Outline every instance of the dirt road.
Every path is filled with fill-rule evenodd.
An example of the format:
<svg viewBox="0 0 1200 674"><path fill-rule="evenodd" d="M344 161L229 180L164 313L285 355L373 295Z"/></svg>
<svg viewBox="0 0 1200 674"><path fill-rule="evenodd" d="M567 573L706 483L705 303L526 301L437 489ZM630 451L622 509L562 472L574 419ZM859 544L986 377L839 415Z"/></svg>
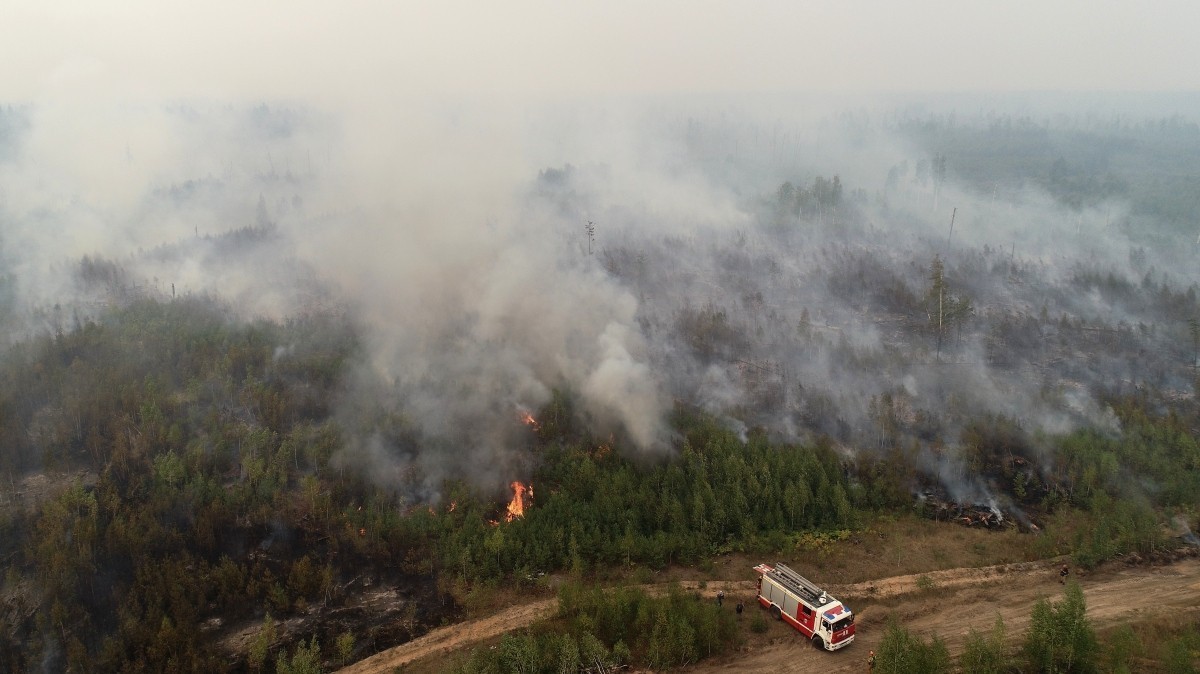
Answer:
<svg viewBox="0 0 1200 674"><path fill-rule="evenodd" d="M904 576L846 587L844 593L850 606L858 610L858 635L854 644L841 652L831 654L816 651L803 641L784 631L761 647L691 669L695 672L716 672L803 671L818 667L824 672L863 672L866 652L879 646L888 617L894 615L909 631L927 638L936 634L945 642L952 656L961 652L970 629L987 633L998 615L1002 616L1010 643L1020 640L1028 626L1032 607L1039 598L1061 599L1061 588L1055 577L1056 564L1042 562L977 569L959 569L927 574L934 586L924 590L917 589L917 576ZM1188 559L1166 566L1117 567L1078 578L1085 594L1088 618L1099 628L1122 624L1130 620L1200 612L1200 560ZM872 585L882 591L873 597L867 593Z"/></svg>
<svg viewBox="0 0 1200 674"><path fill-rule="evenodd" d="M528 625L552 614L557 608L557 599L549 599L512 607L488 617L469 621L434 630L417 639L374 655L340 670L344 674L390 674L394 668L426 657L449 653L464 646L500 635L508 631Z"/></svg>
<svg viewBox="0 0 1200 674"><path fill-rule="evenodd" d="M894 615L910 632L927 637L938 634L953 655L961 651L969 630L988 631L999 614L1004 620L1010 640L1018 640L1028 626L1030 611L1039 598L1061 599L1056 563L1047 561L974 568L964 568L889 578L827 588L857 613L858 637L848 649L832 654L817 651L783 623L771 622L767 635L755 637L744 651L687 669L693 672L811 671L815 666L826 672L863 672L866 653L879 645L888 617ZM1184 613L1200 613L1200 559L1187 559L1165 566L1115 566L1078 578L1085 592L1088 616L1098 628L1140 619ZM343 669L348 674L383 673L430 656L439 656L524 626L549 615L556 609L556 599L515 606L492 616L443 628ZM709 583L704 592L710 596L724 589L729 607L734 597L753 597L753 582ZM693 590L696 583L684 583Z"/></svg>

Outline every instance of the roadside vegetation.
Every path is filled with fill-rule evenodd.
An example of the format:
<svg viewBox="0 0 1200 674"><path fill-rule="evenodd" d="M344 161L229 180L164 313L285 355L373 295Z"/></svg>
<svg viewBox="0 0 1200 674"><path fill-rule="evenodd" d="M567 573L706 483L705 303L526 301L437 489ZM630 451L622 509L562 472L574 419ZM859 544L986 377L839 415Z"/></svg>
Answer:
<svg viewBox="0 0 1200 674"><path fill-rule="evenodd" d="M559 615L555 620L524 633L504 635L495 649L477 649L461 659L450 671L466 673L606 671L626 666L647 667L660 671L692 664L702 659L730 652L740 644L740 631L731 610L720 610L716 604L687 594L677 585L672 585L663 596L651 596L643 589L627 587L607 591L595 586L585 587L573 582L558 590Z"/></svg>

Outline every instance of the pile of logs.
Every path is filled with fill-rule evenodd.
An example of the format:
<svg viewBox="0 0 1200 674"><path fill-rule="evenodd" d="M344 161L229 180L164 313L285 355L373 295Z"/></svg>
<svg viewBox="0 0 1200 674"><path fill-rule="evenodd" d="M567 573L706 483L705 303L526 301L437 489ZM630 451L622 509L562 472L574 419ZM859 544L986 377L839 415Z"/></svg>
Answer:
<svg viewBox="0 0 1200 674"><path fill-rule="evenodd" d="M990 505L966 503L944 500L934 493L926 492L918 497L925 516L938 521L952 522L965 526L993 529L1016 527L1016 518L1008 516L1001 510Z"/></svg>

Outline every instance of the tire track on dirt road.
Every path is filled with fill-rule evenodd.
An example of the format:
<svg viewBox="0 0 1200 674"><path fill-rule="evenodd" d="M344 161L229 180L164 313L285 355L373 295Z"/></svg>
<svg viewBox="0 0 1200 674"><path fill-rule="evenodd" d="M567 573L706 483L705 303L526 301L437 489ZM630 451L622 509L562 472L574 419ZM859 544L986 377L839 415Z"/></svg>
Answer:
<svg viewBox="0 0 1200 674"><path fill-rule="evenodd" d="M828 672L863 672L868 651L879 648L888 619L893 616L909 631L926 639L936 635L942 639L953 658L963 651L969 631L989 632L998 615L1003 619L1009 646L1021 641L1029 625L1032 608L1039 599L1061 600L1063 591L1056 578L1057 562L1039 562L978 569L957 569L844 586L847 603L856 610L858 628L854 644L842 651L830 653L816 651L800 636L781 624L772 625L772 638L767 645L694 666L687 671L698 673L823 671ZM1077 578L1084 592L1088 617L1094 627L1103 628L1155 617L1200 615L1200 560L1189 559L1162 566L1115 567ZM872 596L855 592L872 587L888 586L889 593ZM916 583L922 575L930 579L922 590Z"/></svg>
<svg viewBox="0 0 1200 674"><path fill-rule="evenodd" d="M962 568L893 577L828 587L831 593L846 602L856 612L858 629L855 644L834 654L816 651L796 632L779 621L770 624L765 644L687 668L691 672L771 672L807 671L816 667L825 672L862 672L867 651L878 648L887 620L893 616L912 633L928 638L936 633L946 644L952 656L961 652L970 629L986 633L1000 614L1004 621L1010 642L1023 636L1034 603L1040 598L1060 599L1062 589L1057 580L1058 561L1047 560L973 568ZM1088 616L1097 627L1185 612L1200 614L1200 559L1187 559L1164 566L1112 566L1078 578L1084 591ZM397 667L431 657L442 656L552 616L557 608L557 599L547 599L508 608L493 615L437 629L417 639L379 653L339 671L345 674L385 674ZM754 581L707 581L702 590L698 581L682 581L684 589L711 598L721 589L729 596L754 596ZM666 586L642 586L655 591Z"/></svg>

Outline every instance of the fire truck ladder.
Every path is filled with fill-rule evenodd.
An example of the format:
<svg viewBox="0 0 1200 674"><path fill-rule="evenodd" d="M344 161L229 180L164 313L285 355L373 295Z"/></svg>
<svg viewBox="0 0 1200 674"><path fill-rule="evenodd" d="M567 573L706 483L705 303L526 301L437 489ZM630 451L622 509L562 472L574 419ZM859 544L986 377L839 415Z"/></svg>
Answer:
<svg viewBox="0 0 1200 674"><path fill-rule="evenodd" d="M828 596L825 592L789 567L781 563L777 563L773 571L786 586L805 597L810 601L819 605L826 603Z"/></svg>

